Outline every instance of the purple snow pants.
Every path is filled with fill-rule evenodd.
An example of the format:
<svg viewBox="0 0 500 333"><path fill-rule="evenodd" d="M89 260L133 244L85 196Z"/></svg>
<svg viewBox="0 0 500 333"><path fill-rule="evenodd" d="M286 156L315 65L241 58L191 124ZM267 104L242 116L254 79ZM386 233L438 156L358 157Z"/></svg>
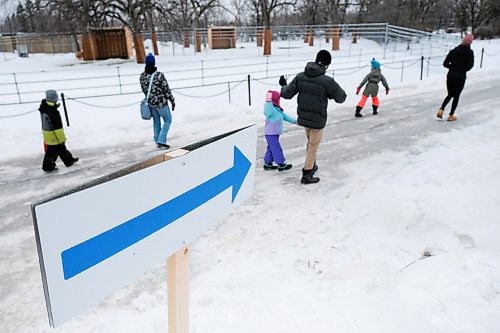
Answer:
<svg viewBox="0 0 500 333"><path fill-rule="evenodd" d="M285 162L285 158L279 140L279 135L265 135L268 144L264 158L264 161L268 163L276 162L277 164L281 164Z"/></svg>

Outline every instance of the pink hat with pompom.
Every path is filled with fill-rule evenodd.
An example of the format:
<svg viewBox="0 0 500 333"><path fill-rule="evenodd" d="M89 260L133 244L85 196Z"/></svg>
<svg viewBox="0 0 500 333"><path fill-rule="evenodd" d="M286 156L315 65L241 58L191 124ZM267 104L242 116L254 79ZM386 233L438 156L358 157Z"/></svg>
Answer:
<svg viewBox="0 0 500 333"><path fill-rule="evenodd" d="M467 34L464 36L462 41L461 44L465 45L469 45L473 42L474 38L473 34L471 33L469 34Z"/></svg>
<svg viewBox="0 0 500 333"><path fill-rule="evenodd" d="M283 110L283 109L280 105L280 93L277 91L269 90L267 93L266 98L266 102L272 102L274 106L275 106Z"/></svg>

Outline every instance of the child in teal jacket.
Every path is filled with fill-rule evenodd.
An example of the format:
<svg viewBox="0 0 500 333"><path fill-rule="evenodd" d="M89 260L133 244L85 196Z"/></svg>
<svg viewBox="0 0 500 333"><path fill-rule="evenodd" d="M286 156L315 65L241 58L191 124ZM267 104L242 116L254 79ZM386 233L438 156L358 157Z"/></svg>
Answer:
<svg viewBox="0 0 500 333"><path fill-rule="evenodd" d="M296 124L296 119L284 113L283 109L280 105L280 92L269 90L266 96L266 102L264 108L264 112L266 119L264 133L268 144L264 158L264 170L273 170L277 169L280 171L289 170L292 166L291 164L286 162L281 145L279 141L279 137L283 132L283 120L295 124ZM276 162L277 166L272 163Z"/></svg>

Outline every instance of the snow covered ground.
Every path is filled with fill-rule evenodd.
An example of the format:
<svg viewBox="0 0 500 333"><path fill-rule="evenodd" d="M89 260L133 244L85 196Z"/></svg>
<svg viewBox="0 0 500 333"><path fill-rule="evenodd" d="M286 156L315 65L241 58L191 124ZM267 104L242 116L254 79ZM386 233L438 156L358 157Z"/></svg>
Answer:
<svg viewBox="0 0 500 333"><path fill-rule="evenodd" d="M284 173L262 171L260 161L265 147L262 134L259 139L257 172L254 195L217 226L191 245L191 332L496 332L500 326L500 227L498 216L500 212L500 116L496 109L499 104L500 69L493 56L487 57L479 70L480 51L483 46L491 56L500 51L500 41L475 41L476 67L470 72L457 112L457 123L435 120L435 112L445 95L445 70L436 66L419 82L419 66L404 71L405 81L400 83L401 70L381 67L391 86L391 94L381 96L381 114L357 119L352 116L358 97L353 92L368 69L334 77L350 95L344 105L329 104L330 116L318 157L320 184L304 186L299 183L304 154L305 137L301 128L287 124L282 141L287 158L295 167ZM17 117L0 118L1 155L0 160L0 327L2 332L154 332L167 331L165 268L163 264L79 317L54 330L48 324L30 210L30 203L158 154L152 142L151 123L140 120L137 105L113 110L71 102L69 106L71 125L66 131L69 147L82 160L73 168L60 167L60 173L48 175L41 173L42 143L37 112ZM175 148L255 122L262 133L262 101L268 88L279 89L274 79L252 83L252 106L248 106L246 85L234 90L231 105L226 97L198 99L178 94L169 143ZM13 59L0 63L0 73L22 70L56 70L73 61L70 54ZM210 54L158 57L159 69L168 74L168 69L204 57L224 59L231 52L243 52L238 64L253 50L243 49ZM135 95L85 101L97 105L125 105L140 99ZM3 106L0 115L14 115L35 109L36 105ZM300 50L303 63L314 58L317 49ZM286 112L295 114L296 100L282 102ZM194 91L193 95L214 94L220 87ZM374 48L370 41L362 41L357 47ZM276 55L276 59L288 59L288 54ZM129 63L139 74L141 66ZM102 64L87 64L99 68Z"/></svg>

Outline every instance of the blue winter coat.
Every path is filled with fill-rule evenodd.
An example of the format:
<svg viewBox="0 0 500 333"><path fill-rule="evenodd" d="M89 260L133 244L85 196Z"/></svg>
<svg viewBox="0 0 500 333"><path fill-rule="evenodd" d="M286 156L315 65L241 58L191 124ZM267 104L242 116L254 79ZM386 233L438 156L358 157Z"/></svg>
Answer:
<svg viewBox="0 0 500 333"><path fill-rule="evenodd" d="M266 102L264 106L264 114L266 117L266 119L264 131L265 135L279 135L283 133L283 121L286 121L290 123L296 123L296 119L290 116L285 113L278 107L274 106L272 102Z"/></svg>

